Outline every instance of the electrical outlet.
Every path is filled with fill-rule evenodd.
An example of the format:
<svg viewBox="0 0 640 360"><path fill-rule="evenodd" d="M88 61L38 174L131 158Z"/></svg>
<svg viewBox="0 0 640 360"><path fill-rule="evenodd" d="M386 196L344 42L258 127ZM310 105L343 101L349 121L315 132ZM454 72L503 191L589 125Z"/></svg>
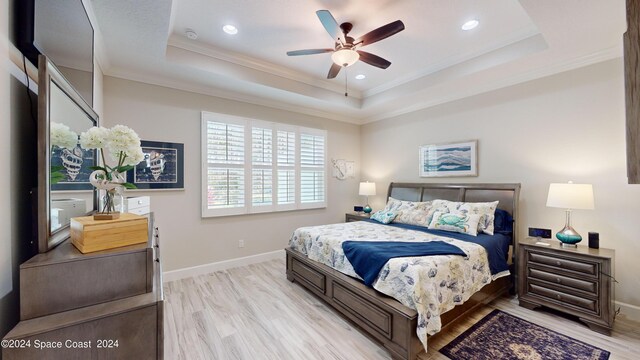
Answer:
<svg viewBox="0 0 640 360"><path fill-rule="evenodd" d="M245 247L245 243L243 239L239 239L241 240L238 240L238 246L239 248L243 248Z"/></svg>

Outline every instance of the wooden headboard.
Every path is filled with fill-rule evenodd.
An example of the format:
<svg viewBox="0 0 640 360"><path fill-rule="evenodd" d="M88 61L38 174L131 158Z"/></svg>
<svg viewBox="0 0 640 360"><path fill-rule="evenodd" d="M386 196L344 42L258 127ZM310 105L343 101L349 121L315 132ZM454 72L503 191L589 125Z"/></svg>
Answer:
<svg viewBox="0 0 640 360"><path fill-rule="evenodd" d="M521 184L515 184L496 183L492 184L456 184L434 183L396 183L392 182L389 186L387 196L400 200L415 201L428 201L436 199L464 202L484 202L499 201L498 208L506 211L511 214L514 220L513 229L513 237L512 242L514 246L514 255L516 252L517 243L518 209L519 195Z"/></svg>

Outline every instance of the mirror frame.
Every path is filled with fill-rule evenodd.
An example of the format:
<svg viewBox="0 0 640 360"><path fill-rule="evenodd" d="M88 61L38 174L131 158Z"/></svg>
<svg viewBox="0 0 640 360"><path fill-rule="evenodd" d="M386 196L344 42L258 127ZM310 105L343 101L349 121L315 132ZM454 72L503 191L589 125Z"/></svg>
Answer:
<svg viewBox="0 0 640 360"><path fill-rule="evenodd" d="M37 198L38 234L38 249L40 253L46 252L70 237L70 223L52 232L51 227L50 157L51 153L50 135L51 99L51 82L55 83L88 117L93 122L95 126L99 126L99 118L97 114L78 93L51 61L45 55L40 55L38 62L38 124L37 129L38 173L39 178ZM97 211L98 201L97 190L93 188L93 201L92 212Z"/></svg>

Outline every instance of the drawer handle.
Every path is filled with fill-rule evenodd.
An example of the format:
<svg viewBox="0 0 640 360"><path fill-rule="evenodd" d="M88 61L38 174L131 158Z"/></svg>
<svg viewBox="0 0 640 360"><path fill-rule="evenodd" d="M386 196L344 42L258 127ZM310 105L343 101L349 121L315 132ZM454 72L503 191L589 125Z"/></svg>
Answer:
<svg viewBox="0 0 640 360"><path fill-rule="evenodd" d="M139 204L143 204L143 201L139 200L138 201L137 203Z"/></svg>
<svg viewBox="0 0 640 360"><path fill-rule="evenodd" d="M159 262L158 263L161 261L159 260L161 259L157 258L156 257L155 262Z"/></svg>
<svg viewBox="0 0 640 360"><path fill-rule="evenodd" d="M556 265L558 266L562 266L562 263L560 261L556 261Z"/></svg>
<svg viewBox="0 0 640 360"><path fill-rule="evenodd" d="M560 278L556 278L557 283L560 284L561 283L561 279Z"/></svg>
<svg viewBox="0 0 640 360"><path fill-rule="evenodd" d="M563 299L562 298L562 296L560 295L556 295L556 298L559 300Z"/></svg>

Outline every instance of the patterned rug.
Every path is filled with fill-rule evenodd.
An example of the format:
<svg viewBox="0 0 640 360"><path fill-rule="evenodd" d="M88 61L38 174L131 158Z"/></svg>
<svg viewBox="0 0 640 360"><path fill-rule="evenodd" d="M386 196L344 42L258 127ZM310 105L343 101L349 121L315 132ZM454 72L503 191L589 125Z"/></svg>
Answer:
<svg viewBox="0 0 640 360"><path fill-rule="evenodd" d="M453 360L525 360L568 359L603 360L609 359L610 353L606 351L508 314L496 309L440 350L440 352Z"/></svg>

